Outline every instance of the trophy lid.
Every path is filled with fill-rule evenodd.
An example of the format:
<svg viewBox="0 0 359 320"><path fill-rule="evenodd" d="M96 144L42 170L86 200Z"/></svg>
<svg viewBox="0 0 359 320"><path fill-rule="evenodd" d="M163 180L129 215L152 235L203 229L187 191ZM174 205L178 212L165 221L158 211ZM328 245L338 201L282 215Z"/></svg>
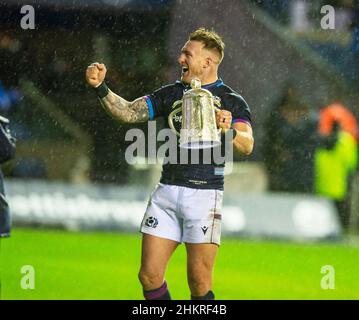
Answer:
<svg viewBox="0 0 359 320"><path fill-rule="evenodd" d="M191 88L194 89L200 89L201 87L201 81L198 79L192 79L191 82Z"/></svg>
<svg viewBox="0 0 359 320"><path fill-rule="evenodd" d="M192 89L186 92L185 91L184 98L190 98L194 96L205 94L209 96L210 97L212 97L212 93L206 89L202 88L201 86L201 82L199 79L195 78L196 79L192 79L190 84L191 88Z"/></svg>

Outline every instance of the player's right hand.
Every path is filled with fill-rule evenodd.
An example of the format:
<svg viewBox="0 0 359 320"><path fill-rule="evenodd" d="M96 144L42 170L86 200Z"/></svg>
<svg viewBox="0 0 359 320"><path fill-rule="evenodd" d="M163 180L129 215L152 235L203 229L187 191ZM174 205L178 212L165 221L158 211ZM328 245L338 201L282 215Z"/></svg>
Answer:
<svg viewBox="0 0 359 320"><path fill-rule="evenodd" d="M97 87L98 86L104 81L106 74L107 70L105 65L97 62L95 62L88 66L86 72L86 80L89 85L93 87Z"/></svg>

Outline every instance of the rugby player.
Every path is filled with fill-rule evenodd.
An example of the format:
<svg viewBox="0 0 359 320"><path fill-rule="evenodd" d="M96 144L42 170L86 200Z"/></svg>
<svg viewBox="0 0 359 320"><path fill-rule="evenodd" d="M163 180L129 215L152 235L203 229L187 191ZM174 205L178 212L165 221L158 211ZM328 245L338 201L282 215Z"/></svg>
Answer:
<svg viewBox="0 0 359 320"><path fill-rule="evenodd" d="M200 164L165 163L163 167L161 179L152 194L141 225L142 239L142 255L139 276L145 299L169 300L171 298L165 278L166 267L172 254L180 243L185 242L187 254L187 277L192 300L211 300L215 298L212 288L213 271L216 254L220 243L222 202L224 177L223 170L224 165L198 163ZM103 63L93 63L86 70L87 83L95 89L103 107L112 117L121 122L136 124L163 117L167 120L174 102L181 99L184 93L188 90L192 79L200 79L203 88L208 90L221 101L221 110L216 112L217 127L222 129L223 135L232 134L234 149L244 155L251 154L254 142L251 124L250 110L244 99L236 92L226 85L218 76L218 68L224 57L224 44L220 36L215 32L201 28L191 33L178 58L179 66L182 72L180 81L167 85L147 95L130 102L111 91L105 83L106 67Z"/></svg>

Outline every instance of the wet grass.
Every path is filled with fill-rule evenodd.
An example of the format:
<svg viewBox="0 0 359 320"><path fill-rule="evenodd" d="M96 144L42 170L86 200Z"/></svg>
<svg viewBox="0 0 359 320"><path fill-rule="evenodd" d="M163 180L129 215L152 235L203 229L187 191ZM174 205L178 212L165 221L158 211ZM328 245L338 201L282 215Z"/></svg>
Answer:
<svg viewBox="0 0 359 320"><path fill-rule="evenodd" d="M63 231L20 229L14 229L11 238L1 240L1 258L2 299L142 299L142 291L137 278L140 260L141 234L91 233L72 233ZM253 241L238 239L223 239L217 258L213 290L219 299L359 299L359 248L343 244L299 244L283 242ZM183 245L176 252L171 260L166 277L173 299L188 299L190 295L186 280L186 255ZM321 287L322 279L325 275L320 272L325 265L333 266L335 273L335 288L326 290ZM21 268L26 265L33 266L35 271L35 289L21 289L21 281L26 284L26 274L21 272Z"/></svg>

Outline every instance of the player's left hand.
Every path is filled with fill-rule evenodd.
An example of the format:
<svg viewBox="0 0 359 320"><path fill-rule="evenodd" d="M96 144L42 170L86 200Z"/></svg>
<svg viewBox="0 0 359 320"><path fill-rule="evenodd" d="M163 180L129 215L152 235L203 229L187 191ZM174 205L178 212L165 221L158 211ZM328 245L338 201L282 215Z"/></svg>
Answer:
<svg viewBox="0 0 359 320"><path fill-rule="evenodd" d="M230 111L224 110L218 110L220 111L216 111L216 119L217 127L222 129L224 131L230 129L232 121L232 115Z"/></svg>

